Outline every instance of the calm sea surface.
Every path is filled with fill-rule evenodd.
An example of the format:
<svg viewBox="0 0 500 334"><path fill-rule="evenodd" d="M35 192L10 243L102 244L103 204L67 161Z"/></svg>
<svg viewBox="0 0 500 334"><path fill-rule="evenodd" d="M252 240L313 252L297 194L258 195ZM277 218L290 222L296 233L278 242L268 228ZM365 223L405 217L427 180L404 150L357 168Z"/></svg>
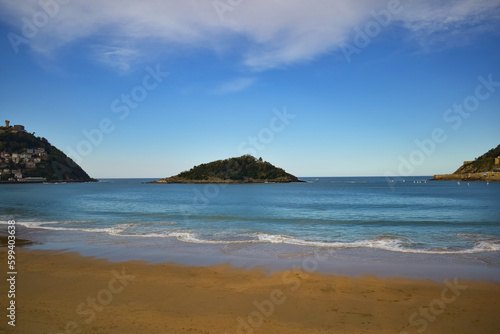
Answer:
<svg viewBox="0 0 500 334"><path fill-rule="evenodd" d="M76 184L44 184L0 185L0 220L3 224L12 219L30 229L37 229L107 234L127 238L175 238L187 244L283 244L338 249L355 248L384 250L394 252L430 254L472 254L487 253L491 256L500 255L500 183L470 182L443 182L427 181L423 176L389 182L384 178L304 178L308 183L278 184L213 185L147 184L145 179L106 179L98 183Z"/></svg>

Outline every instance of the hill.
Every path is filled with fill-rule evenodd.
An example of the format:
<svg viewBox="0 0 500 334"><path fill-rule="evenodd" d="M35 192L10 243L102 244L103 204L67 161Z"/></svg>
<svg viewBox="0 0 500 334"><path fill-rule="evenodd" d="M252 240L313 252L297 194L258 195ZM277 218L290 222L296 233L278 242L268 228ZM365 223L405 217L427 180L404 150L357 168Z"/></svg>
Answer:
<svg viewBox="0 0 500 334"><path fill-rule="evenodd" d="M266 183L264 182L277 183L302 182L295 176L285 172L282 168L278 168L271 164L262 160L249 155L216 161L196 166L189 170L168 178L153 182L154 183Z"/></svg>
<svg viewBox="0 0 500 334"><path fill-rule="evenodd" d="M473 161L465 161L463 165L452 174L440 175L435 175L434 180L459 180L482 181L480 180L489 181L500 181L500 144L497 147L490 150Z"/></svg>
<svg viewBox="0 0 500 334"><path fill-rule="evenodd" d="M496 168L500 168L500 166L495 165L495 158L498 158L500 155L500 145L496 146L498 147L492 149L486 153L481 156L470 162L467 162L453 173L454 174L476 173L483 172L487 172L491 171Z"/></svg>
<svg viewBox="0 0 500 334"><path fill-rule="evenodd" d="M41 182L46 181L85 182L98 181L93 179L78 165L61 151L49 143L45 138L37 137L33 134L26 132L23 126L15 125L17 126L6 126L0 127L0 178L2 182Z"/></svg>

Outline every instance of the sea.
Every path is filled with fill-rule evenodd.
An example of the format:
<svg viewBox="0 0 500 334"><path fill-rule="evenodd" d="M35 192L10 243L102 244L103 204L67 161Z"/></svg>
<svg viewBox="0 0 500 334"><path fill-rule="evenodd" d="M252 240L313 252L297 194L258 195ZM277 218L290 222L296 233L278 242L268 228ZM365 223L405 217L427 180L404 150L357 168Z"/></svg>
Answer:
<svg viewBox="0 0 500 334"><path fill-rule="evenodd" d="M436 181L424 176L403 178L367 177L300 178L307 182L279 184L151 184L149 179L103 179L96 183L8 184L0 185L0 233L6 234L8 221L15 220L19 237L32 240L31 249L62 249L114 260L148 260L153 262L170 261L184 263L195 262L199 265L240 261L243 266L267 265L278 268L322 252L328 255L327 263L343 263L343 269L352 268L351 263L362 263L363 269L380 263L382 273L391 262L408 266L418 263L433 264L437 269L447 265L466 271L473 267L488 270L490 278L500 280L500 183Z"/></svg>

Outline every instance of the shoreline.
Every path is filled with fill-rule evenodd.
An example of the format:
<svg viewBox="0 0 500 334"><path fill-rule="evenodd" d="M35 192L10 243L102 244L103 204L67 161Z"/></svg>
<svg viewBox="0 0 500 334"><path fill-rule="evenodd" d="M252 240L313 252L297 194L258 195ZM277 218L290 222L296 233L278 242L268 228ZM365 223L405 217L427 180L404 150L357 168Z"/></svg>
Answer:
<svg viewBox="0 0 500 334"><path fill-rule="evenodd" d="M439 281L452 275L463 279L500 281L500 263L497 252L491 252L471 254L436 254L408 253L369 248L333 248L293 245L280 243L230 244L219 243L211 244L185 242L173 237L149 237L112 235L101 232L72 231L64 230L48 230L36 228L27 228L18 224L17 229L17 237L27 240L31 243L25 248L37 251L75 252L83 256L89 256L113 262L142 261L153 264L167 262L190 266L229 265L235 268L250 269L258 267L271 274L277 271L290 269L297 266L307 266L323 274L343 275L355 278L367 274L376 275L380 277L404 277L414 279L428 279Z"/></svg>
<svg viewBox="0 0 500 334"><path fill-rule="evenodd" d="M453 174L449 174L435 175L432 180L435 181L483 181L500 182L500 172L481 172L479 173Z"/></svg>
<svg viewBox="0 0 500 334"><path fill-rule="evenodd" d="M318 273L305 266L269 273L261 268L248 269L234 268L226 264L200 267L166 263L153 264L141 261L114 262L57 251L34 251L18 247L16 260L19 273L16 289L17 317L15 330L24 332L55 333L63 332L122 333L268 333L385 333L411 334L425 331L447 334L478 332L483 333L495 332L500 324L497 311L500 305L500 283L469 281L451 277L440 282L402 278L382 278L366 274L356 278ZM6 247L0 247L1 258L6 258Z"/></svg>
<svg viewBox="0 0 500 334"><path fill-rule="evenodd" d="M162 179L148 182L150 184L270 184L293 183L306 183L306 181L301 180L295 181L287 180L271 179L267 180L263 179L234 180L224 179L200 180L176 179L168 180L170 179Z"/></svg>
<svg viewBox="0 0 500 334"><path fill-rule="evenodd" d="M48 180L40 181L0 181L0 184L54 184L75 183L92 183L101 182L97 179L93 179L89 180L52 180L46 181Z"/></svg>

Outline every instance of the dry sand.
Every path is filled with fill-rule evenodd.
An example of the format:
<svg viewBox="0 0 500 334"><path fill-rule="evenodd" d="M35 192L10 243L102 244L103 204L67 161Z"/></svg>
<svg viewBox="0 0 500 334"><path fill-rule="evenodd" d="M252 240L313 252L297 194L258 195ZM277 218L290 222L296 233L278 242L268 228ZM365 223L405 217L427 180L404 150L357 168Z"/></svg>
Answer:
<svg viewBox="0 0 500 334"><path fill-rule="evenodd" d="M500 333L500 283L475 282L450 279L448 283L397 278L383 279L372 276L354 278L323 275L300 270L279 272L268 276L263 270L234 269L227 266L201 267L187 267L170 264L150 264L139 262L112 263L108 261L82 257L76 254L44 251L29 251L17 248L16 327L7 326L6 309L8 287L4 279L1 285L3 318L0 327L0 332L15 333L218 333L381 333ZM0 253L6 268L6 248L2 247Z"/></svg>

